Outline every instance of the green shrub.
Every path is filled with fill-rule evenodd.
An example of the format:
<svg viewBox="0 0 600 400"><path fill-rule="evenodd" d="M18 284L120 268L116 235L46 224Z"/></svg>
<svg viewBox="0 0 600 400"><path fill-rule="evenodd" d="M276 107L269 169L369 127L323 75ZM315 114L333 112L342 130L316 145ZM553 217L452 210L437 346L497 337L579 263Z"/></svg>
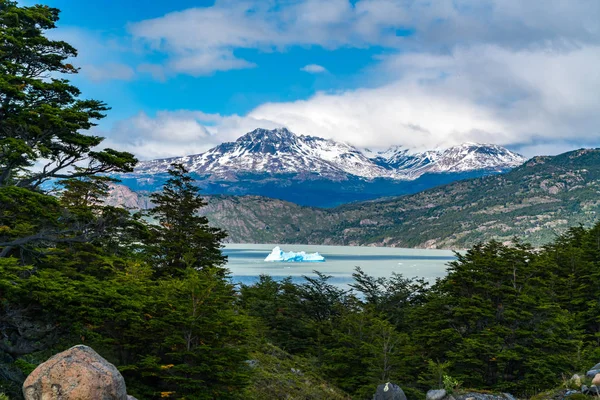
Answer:
<svg viewBox="0 0 600 400"><path fill-rule="evenodd" d="M589 400L589 396L585 395L581 393L577 393L566 397L566 399L573 400Z"/></svg>

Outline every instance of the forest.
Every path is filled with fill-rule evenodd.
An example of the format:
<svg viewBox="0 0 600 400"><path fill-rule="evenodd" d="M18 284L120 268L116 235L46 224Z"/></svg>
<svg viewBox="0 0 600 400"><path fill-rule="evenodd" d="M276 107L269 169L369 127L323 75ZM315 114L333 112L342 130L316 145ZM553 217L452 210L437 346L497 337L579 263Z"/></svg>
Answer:
<svg viewBox="0 0 600 400"><path fill-rule="evenodd" d="M329 277L319 273L300 284L263 277L254 285L233 285L220 247L227 234L198 213L205 203L184 166L174 164L163 190L151 196L156 207L143 215L103 204L113 173L132 171L137 159L131 154L112 149L97 150L103 139L89 132L110 108L101 101L81 98L80 90L65 77L79 70L71 63L78 51L65 42L50 39L45 33L56 26L60 10L39 5L24 8L12 1L0 0L0 391L12 399L22 398L21 385L28 373L52 355L76 344L88 344L120 369L131 395L141 399L371 398L378 384L391 381L400 385L410 399L424 398L424 393L432 387L461 388L508 392L525 398L560 385L563 379L600 361L600 223L591 228L574 227L541 249L516 240L508 244L494 241L476 244L448 265L447 276L431 284L420 279L395 275L385 279L371 277L356 268L353 286L347 291L329 283ZM308 389L293 380L322 382Z"/></svg>

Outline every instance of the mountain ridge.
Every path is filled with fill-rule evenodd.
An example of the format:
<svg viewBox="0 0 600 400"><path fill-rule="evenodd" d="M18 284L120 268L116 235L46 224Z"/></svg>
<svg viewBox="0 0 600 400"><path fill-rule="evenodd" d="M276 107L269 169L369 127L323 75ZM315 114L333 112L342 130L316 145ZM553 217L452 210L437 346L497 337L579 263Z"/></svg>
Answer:
<svg viewBox="0 0 600 400"><path fill-rule="evenodd" d="M386 151L375 153L340 142L313 136L297 135L284 128L269 130L259 128L242 136L233 142L225 142L201 154L140 162L136 168L135 173L155 174L165 172L173 161L183 163L190 171L201 175L208 174L221 178L230 178L237 173L244 172L276 174L298 173L315 174L334 180L347 179L344 174L367 179L386 178L401 180L414 180L426 173L461 172L485 169L499 171L514 167L525 161L522 156L497 145L469 143L440 150L432 150L420 153L411 151L398 146L393 146Z"/></svg>
<svg viewBox="0 0 600 400"><path fill-rule="evenodd" d="M168 178L167 172L171 163L183 163L190 172L205 194L259 195L293 202L302 205L324 207L334 207L341 204L412 193L457 180L504 172L525 161L523 157L499 146L491 145L467 144L419 153L397 146L382 152L373 152L329 139L324 139L313 136L297 135L284 128L269 130L259 128L242 136L235 141L223 143L201 154L140 162L133 173L116 175L127 186L134 190L151 191L159 190Z"/></svg>

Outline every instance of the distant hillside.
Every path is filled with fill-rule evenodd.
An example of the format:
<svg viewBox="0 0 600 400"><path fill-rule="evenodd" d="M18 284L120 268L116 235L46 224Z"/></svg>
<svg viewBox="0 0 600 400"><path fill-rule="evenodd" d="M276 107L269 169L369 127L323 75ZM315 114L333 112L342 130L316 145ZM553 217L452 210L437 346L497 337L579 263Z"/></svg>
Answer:
<svg viewBox="0 0 600 400"><path fill-rule="evenodd" d="M546 243L569 227L579 224L589 225L597 220L600 209L600 149L583 149L552 157L536 157L505 174L456 182L419 193L387 200L351 204L327 210L298 206L288 202L253 196L241 197L223 196L211 197L204 212L214 224L229 230L232 242L268 242L442 248L463 248L492 238L506 241L515 235L537 245Z"/></svg>

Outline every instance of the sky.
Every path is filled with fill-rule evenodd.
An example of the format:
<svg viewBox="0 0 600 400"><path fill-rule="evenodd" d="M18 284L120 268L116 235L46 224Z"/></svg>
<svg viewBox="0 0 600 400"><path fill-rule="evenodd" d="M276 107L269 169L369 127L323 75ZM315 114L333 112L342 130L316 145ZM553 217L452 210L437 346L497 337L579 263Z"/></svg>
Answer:
<svg viewBox="0 0 600 400"><path fill-rule="evenodd" d="M231 141L256 128L286 127L297 134L313 135L380 150L395 144L416 150L442 148L467 142L500 144L527 156L556 154L581 147L600 147L600 0L224 0L208 1L176 0L103 0L92 2L76 0L46 0L42 3L62 10L58 28L46 33L53 38L68 41L80 51L73 63L82 70L70 79L82 89L83 97L104 100L112 109L93 131L107 138L102 145L134 153L140 160L200 153L224 141ZM32 5L34 1L24 0L19 4Z"/></svg>

